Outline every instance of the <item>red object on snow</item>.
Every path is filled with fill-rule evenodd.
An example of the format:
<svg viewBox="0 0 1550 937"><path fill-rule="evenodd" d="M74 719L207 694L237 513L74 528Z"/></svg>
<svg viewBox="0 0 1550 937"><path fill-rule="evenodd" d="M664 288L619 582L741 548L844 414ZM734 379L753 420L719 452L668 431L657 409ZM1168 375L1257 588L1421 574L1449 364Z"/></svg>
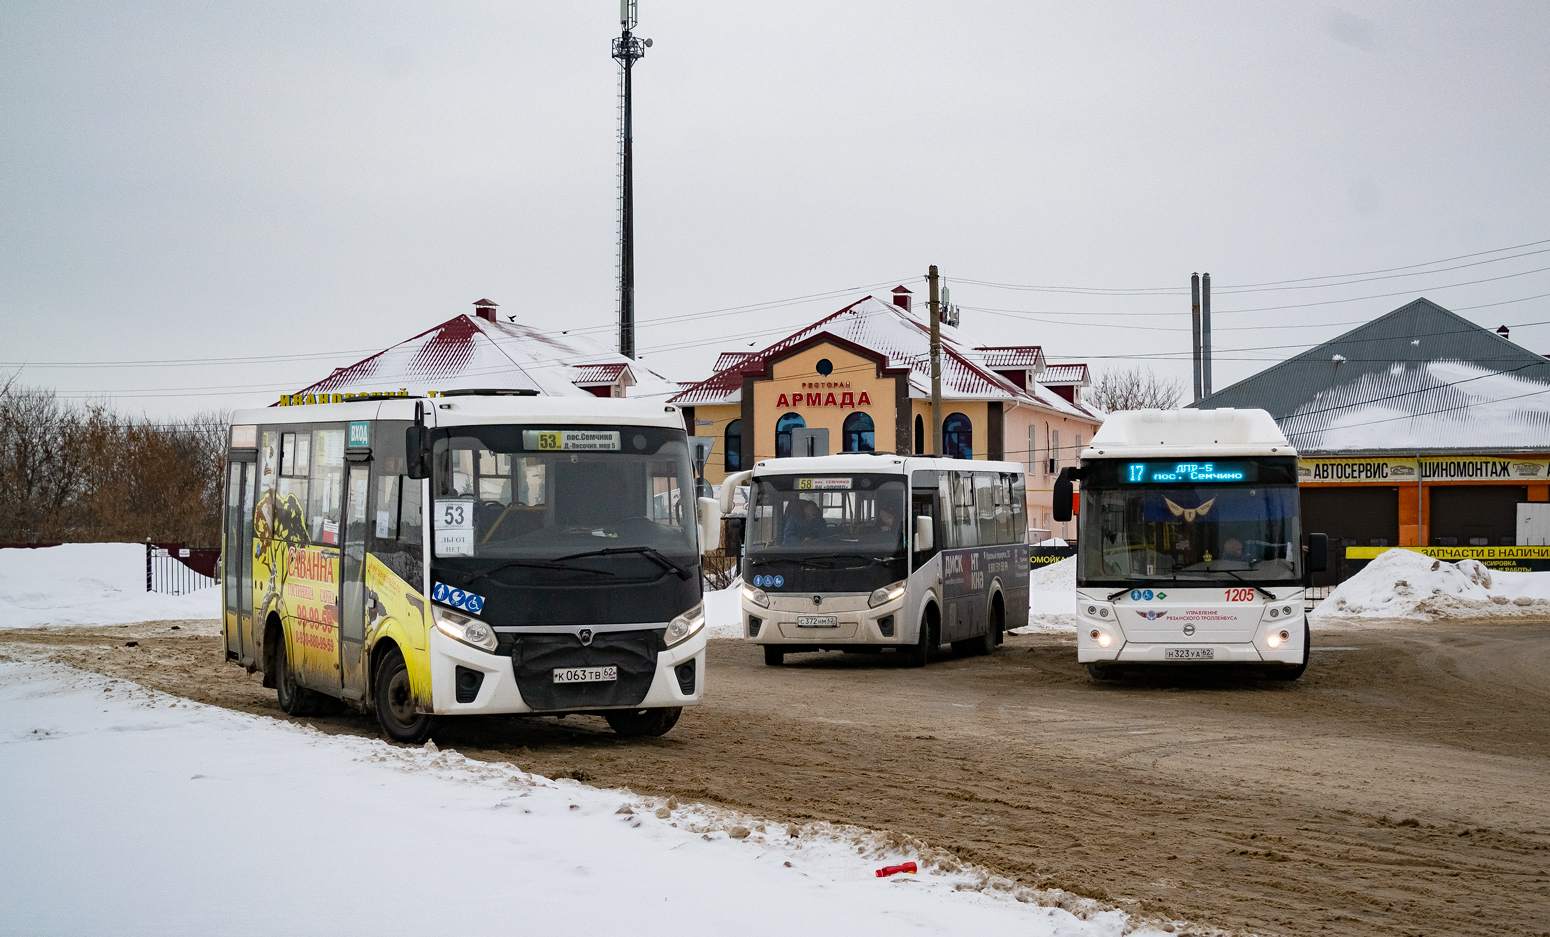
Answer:
<svg viewBox="0 0 1550 937"><path fill-rule="evenodd" d="M876 870L876 877L885 877L900 873L917 873L917 866L915 862L911 861L899 865L887 866Z"/></svg>

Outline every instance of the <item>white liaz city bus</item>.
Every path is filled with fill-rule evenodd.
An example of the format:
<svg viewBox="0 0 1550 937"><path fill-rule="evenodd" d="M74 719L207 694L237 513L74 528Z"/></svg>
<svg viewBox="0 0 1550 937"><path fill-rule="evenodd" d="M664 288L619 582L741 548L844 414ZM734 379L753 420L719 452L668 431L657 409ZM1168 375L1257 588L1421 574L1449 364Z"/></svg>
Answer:
<svg viewBox="0 0 1550 937"><path fill-rule="evenodd" d="M1121 666L1220 663L1264 665L1272 676L1296 680L1307 667L1310 640L1303 605L1305 571L1323 569L1328 540L1321 534L1309 535L1306 559L1300 527L1297 455L1269 414L1261 410L1130 410L1109 416L1082 455L1080 467L1063 469L1054 489L1056 520L1070 520L1073 480L1081 481L1077 553L1078 659L1096 680L1112 676Z"/></svg>
<svg viewBox="0 0 1550 937"><path fill-rule="evenodd" d="M231 420L222 571L227 658L263 674L286 713L305 713L324 695L374 713L388 736L404 743L424 741L437 717L467 714L597 713L623 735L661 735L703 697L705 666L700 555L719 538L719 516L713 499L696 499L682 412L659 403L464 390L420 398L362 395L343 401L238 411Z"/></svg>
<svg viewBox="0 0 1550 937"><path fill-rule="evenodd" d="M728 478L720 491L726 513L736 486L750 485L743 568L742 612L745 638L764 647L766 665L781 665L787 653L828 650L873 652L892 647L915 666L922 666L943 642L961 653L992 653L1006 631L1027 624L1029 569L1023 469L1018 463L854 453L819 457L772 459Z"/></svg>

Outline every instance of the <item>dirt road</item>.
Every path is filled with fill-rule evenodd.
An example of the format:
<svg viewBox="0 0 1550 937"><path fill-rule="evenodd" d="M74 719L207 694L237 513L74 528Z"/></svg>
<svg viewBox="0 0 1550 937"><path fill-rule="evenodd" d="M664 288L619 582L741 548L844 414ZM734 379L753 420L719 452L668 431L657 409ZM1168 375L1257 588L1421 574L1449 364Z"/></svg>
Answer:
<svg viewBox="0 0 1550 937"><path fill-rule="evenodd" d="M774 819L822 819L904 832L1022 881L1117 901L1136 899L1145 911L1262 934L1550 934L1550 626L1521 624L1316 632L1312 666L1302 681L1288 684L1239 675L1205 674L1097 685L1075 663L1070 638L1014 635L994 657L945 660L921 671L898 668L881 658L805 654L783 668L766 668L757 649L721 640L711 644L708 699L663 740L623 742L597 718L447 720L437 732L437 743L473 757L510 761L543 774L721 803ZM272 690L220 659L216 637L156 624L118 628L0 632L0 656L42 655L205 702L278 717ZM377 734L365 716L339 715L305 720L328 731Z"/></svg>

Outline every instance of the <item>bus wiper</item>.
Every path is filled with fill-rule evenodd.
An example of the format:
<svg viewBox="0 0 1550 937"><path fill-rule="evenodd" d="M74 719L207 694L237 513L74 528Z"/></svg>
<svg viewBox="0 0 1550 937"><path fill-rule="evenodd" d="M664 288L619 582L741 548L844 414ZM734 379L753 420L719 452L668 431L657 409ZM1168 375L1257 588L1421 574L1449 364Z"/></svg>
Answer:
<svg viewBox="0 0 1550 937"><path fill-rule="evenodd" d="M1136 580L1134 584L1118 590L1106 597L1106 601L1112 602L1117 598L1129 592L1134 591L1139 586L1144 586L1168 583L1175 583L1179 581L1176 574L1170 579L1162 579L1152 578Z"/></svg>
<svg viewBox="0 0 1550 937"><path fill-rule="evenodd" d="M1249 585L1272 601L1278 601L1277 597L1270 591L1255 583L1240 576L1231 570L1224 569L1219 571L1224 572L1231 576L1235 579Z"/></svg>
<svg viewBox="0 0 1550 937"><path fill-rule="evenodd" d="M469 573L464 580L466 585L487 577L500 570L513 567L533 568L584 572L613 577L613 572L574 566L557 561L512 559Z"/></svg>
<svg viewBox="0 0 1550 937"><path fill-rule="evenodd" d="M880 565L889 563L891 558L843 553L841 554L831 554L820 557L805 558L799 561L801 565L811 568L826 569L855 569L864 568L864 566L839 567L831 564L820 564L815 560L824 559L855 558L867 561L864 565Z"/></svg>
<svg viewBox="0 0 1550 937"><path fill-rule="evenodd" d="M654 548L647 546L630 546L609 548L572 554L558 558L557 562L584 557L627 554L639 554L651 560L663 568L664 572L669 571L675 572L681 580L688 580L692 574L691 570L678 564Z"/></svg>

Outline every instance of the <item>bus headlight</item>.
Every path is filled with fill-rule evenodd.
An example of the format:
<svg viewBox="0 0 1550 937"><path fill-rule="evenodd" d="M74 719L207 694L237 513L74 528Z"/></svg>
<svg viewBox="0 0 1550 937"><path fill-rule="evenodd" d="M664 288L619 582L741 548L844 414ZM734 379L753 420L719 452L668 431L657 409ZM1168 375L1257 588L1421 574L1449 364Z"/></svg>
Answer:
<svg viewBox="0 0 1550 937"><path fill-rule="evenodd" d="M705 621L703 602L673 619L669 624L664 637L665 647L671 648L687 640L696 634L704 627Z"/></svg>
<svg viewBox="0 0 1550 937"><path fill-rule="evenodd" d="M902 597L906 591L906 584L903 580L874 590L869 597L869 606L874 608Z"/></svg>
<svg viewBox="0 0 1550 937"><path fill-rule="evenodd" d="M1277 632L1272 632L1267 639L1267 644L1272 648L1278 647L1284 642L1289 639L1289 632L1284 630Z"/></svg>
<svg viewBox="0 0 1550 937"><path fill-rule="evenodd" d="M1111 636L1106 632L1094 628L1090 633L1090 637L1098 643L1102 647L1106 648L1111 645L1112 640Z"/></svg>
<svg viewBox="0 0 1550 937"><path fill-rule="evenodd" d="M753 603L762 607L768 608L770 604L769 598L765 591L762 589L745 585L742 591L743 598Z"/></svg>
<svg viewBox="0 0 1550 937"><path fill-rule="evenodd" d="M470 616L464 615L433 604L432 615L437 630L457 641L488 652L493 652L497 646L497 637L488 625Z"/></svg>

